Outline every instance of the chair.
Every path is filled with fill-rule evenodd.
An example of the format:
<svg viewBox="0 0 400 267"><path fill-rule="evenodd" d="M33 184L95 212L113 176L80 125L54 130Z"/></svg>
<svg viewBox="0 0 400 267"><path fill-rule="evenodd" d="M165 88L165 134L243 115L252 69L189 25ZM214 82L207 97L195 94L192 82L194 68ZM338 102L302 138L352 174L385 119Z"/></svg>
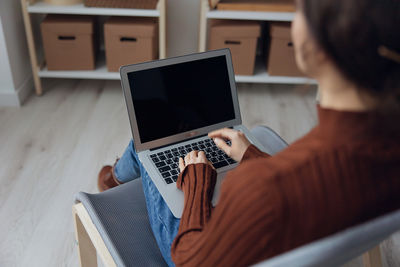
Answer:
<svg viewBox="0 0 400 267"><path fill-rule="evenodd" d="M167 266L158 248L149 223L145 200L141 182L141 178L135 180L98 194L89 194L81 192L77 194L76 199L77 204L73 205L73 215L75 223L75 234L78 245L78 250L81 266L97 266L96 250L105 266Z"/></svg>
<svg viewBox="0 0 400 267"><path fill-rule="evenodd" d="M76 197L76 203L73 207L73 215L75 223L75 232L81 266L97 266L97 253L106 266L166 266L158 247L149 224L144 196L140 178L98 194L78 193ZM354 227L352 227L328 237L321 239L255 265L264 267L287 266L339 266L364 253L363 258L365 267L382 267L379 246L381 242L400 229L400 210L399 210ZM286 143L270 129L265 127L256 127L252 132L258 140L270 140L263 144L267 151L273 154L285 147ZM276 140L271 143L271 134L275 135ZM264 138L267 134L269 138Z"/></svg>

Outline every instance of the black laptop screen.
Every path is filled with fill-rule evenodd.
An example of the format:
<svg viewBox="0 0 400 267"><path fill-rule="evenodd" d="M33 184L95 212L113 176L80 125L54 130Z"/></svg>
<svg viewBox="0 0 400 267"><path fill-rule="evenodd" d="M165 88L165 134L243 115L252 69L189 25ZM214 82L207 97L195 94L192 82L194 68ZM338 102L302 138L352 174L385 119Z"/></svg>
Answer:
<svg viewBox="0 0 400 267"><path fill-rule="evenodd" d="M204 127L234 119L235 115L225 55L211 58L194 61L134 72L128 73L131 92L140 138L143 143Z"/></svg>

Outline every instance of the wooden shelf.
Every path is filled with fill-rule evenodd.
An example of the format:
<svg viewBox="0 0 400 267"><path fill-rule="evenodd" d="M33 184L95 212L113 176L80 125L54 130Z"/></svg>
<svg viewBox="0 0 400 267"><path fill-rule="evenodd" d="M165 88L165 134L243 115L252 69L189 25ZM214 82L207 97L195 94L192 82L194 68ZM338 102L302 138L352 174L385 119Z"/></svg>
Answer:
<svg viewBox="0 0 400 267"><path fill-rule="evenodd" d="M293 20L295 14L291 12L264 12L242 11L224 11L214 10L210 10L206 12L206 18L211 19L227 19L246 20L250 20L273 21L285 21L289 22Z"/></svg>
<svg viewBox="0 0 400 267"><path fill-rule="evenodd" d="M97 60L97 65L95 70L83 71L50 71L45 67L38 72L39 77L44 78L60 78L83 79L93 79L116 80L120 80L120 76L119 72L109 72L107 69L104 57L102 54ZM303 77L295 77L275 76L271 76L267 73L265 65L260 57L258 58L256 63L254 75L247 76L241 75L236 75L235 79L237 83L262 83L285 84L316 84L315 80Z"/></svg>
<svg viewBox="0 0 400 267"><path fill-rule="evenodd" d="M103 15L112 16L110 15L119 16L126 16L149 17L159 17L160 15L159 10L138 9L118 8L105 8L89 7L85 7L84 4L79 4L67 6L61 6L53 5L42 2L38 2L33 4L28 5L27 9L29 13L54 14L64 14L87 15Z"/></svg>
<svg viewBox="0 0 400 267"><path fill-rule="evenodd" d="M83 71L85 70L67 71L57 71L49 70L45 67L38 72L38 76L42 78L57 78L80 79L93 79L116 80L120 80L120 76L119 72L108 72L105 61L104 56L100 56L97 60L96 66L96 70L91 70Z"/></svg>
<svg viewBox="0 0 400 267"><path fill-rule="evenodd" d="M210 10L208 0L201 0L200 19L199 44L198 52L202 52L206 51L207 45L207 41L208 19L223 19L246 20L269 21L276 21L291 22L294 18L294 12L274 12L242 11L216 10ZM303 77L270 76L266 70L265 64L262 59L258 58L256 60L255 72L254 75L248 76L236 75L236 83L266 83L289 84L316 84L315 80Z"/></svg>
<svg viewBox="0 0 400 267"><path fill-rule="evenodd" d="M235 75L235 79L237 83L260 83L283 84L316 84L316 81L312 79L304 77L298 77L276 76L270 76L267 72L265 64L263 63L263 59L259 57L256 60L254 75L247 76L241 75Z"/></svg>
<svg viewBox="0 0 400 267"><path fill-rule="evenodd" d="M89 79L112 80L120 80L120 76L118 72L108 72L105 67L105 66L92 71L50 71L45 68L44 69L39 71L38 73L39 77L44 78L57 78L80 79Z"/></svg>
<svg viewBox="0 0 400 267"><path fill-rule="evenodd" d="M64 6L47 4L41 0L20 0L21 4L27 41L35 86L36 94L39 95L43 94L41 80L43 78L63 78L86 79L95 79L120 80L119 72L108 72L105 62L104 57L98 58L97 66L95 70L89 71L51 71L43 67L43 59L40 55L43 49L40 42L35 38L32 23L38 23L31 19L34 14L60 14L83 15L118 16L145 17L154 17L158 18L158 25L159 59L166 58L167 54L166 39L166 0L159 0L156 9L141 9L119 8L107 8L87 7L83 4L79 4Z"/></svg>
<svg viewBox="0 0 400 267"><path fill-rule="evenodd" d="M298 77L275 76L270 76L266 71L257 71L256 70L255 75L249 76L236 75L235 79L237 83L260 83L281 84L315 84L317 83L313 80L308 78Z"/></svg>

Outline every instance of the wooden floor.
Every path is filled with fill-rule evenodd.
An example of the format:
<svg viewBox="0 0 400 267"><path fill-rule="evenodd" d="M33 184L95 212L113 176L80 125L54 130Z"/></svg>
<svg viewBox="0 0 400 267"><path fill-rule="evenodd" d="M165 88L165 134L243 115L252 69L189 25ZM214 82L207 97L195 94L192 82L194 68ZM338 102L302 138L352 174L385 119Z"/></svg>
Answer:
<svg viewBox="0 0 400 267"><path fill-rule="evenodd" d="M101 165L113 163L116 157L121 155L131 136L126 110L119 83L114 81L48 80L46 84L47 89L43 97L31 97L22 108L0 108L0 219L0 266L78 266L76 246L74 240L71 207L74 202L74 194L80 191L97 192L96 177ZM250 128L259 124L269 125L290 142L301 136L316 124L315 91L285 86L241 85L239 89L239 97L244 124ZM400 261L400 236L384 242L385 266L396 266ZM360 260L356 259L345 266L360 266Z"/></svg>

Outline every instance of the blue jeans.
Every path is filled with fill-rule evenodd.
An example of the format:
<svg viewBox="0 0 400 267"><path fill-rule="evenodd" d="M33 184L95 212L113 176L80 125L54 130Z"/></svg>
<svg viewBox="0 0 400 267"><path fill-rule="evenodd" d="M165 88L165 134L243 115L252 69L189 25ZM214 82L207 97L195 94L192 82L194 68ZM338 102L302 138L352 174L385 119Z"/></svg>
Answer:
<svg viewBox="0 0 400 267"><path fill-rule="evenodd" d="M178 231L180 220L181 219L175 218L155 186L142 164L141 164L135 151L133 139L131 140L123 155L115 166L114 173L117 179L123 183L128 182L137 178L142 177L142 182L148 213L150 224L154 235L161 252L166 262L170 266L175 266L171 258L171 245ZM273 155L277 153L286 147L287 143L268 127L259 127L253 128L252 132L253 136L263 145L268 154Z"/></svg>
<svg viewBox="0 0 400 267"><path fill-rule="evenodd" d="M140 162L134 148L134 142L131 140L123 155L117 163L114 170L114 173L117 179L123 183L128 182L137 178L142 177L142 182L150 224L156 240L162 254L166 262L170 266L175 266L171 258L171 245L178 231L180 220L173 215L146 171Z"/></svg>

